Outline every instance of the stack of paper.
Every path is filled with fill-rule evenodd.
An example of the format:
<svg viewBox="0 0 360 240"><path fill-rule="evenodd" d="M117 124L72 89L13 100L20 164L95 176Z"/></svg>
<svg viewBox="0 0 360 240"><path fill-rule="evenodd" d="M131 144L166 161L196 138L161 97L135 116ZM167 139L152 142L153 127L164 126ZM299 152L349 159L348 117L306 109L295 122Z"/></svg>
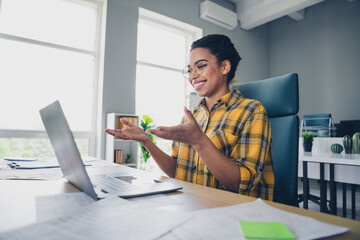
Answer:
<svg viewBox="0 0 360 240"><path fill-rule="evenodd" d="M4 240L9 239L35 239L39 240L46 239L84 239L88 240L95 239L127 239L131 240L146 239L155 239L159 238L189 219L188 215L177 214L175 218L172 213L164 211L145 208L138 205L117 197L111 197L94 203L84 207L82 211L74 215L38 223L6 232L0 233L0 239Z"/></svg>
<svg viewBox="0 0 360 240"><path fill-rule="evenodd" d="M251 202L232 206L196 211L188 213L178 213L154 209L148 205L143 205L116 197L112 197L94 203L88 202L86 207L79 209L72 214L67 216L34 224L11 231L0 233L0 239L84 239L88 240L95 239L171 239L184 239L188 240L195 239L246 239L245 236L250 237L270 236L274 239L292 238L301 239L316 239L348 232L347 228L324 223L311 218L302 216L277 209L265 204L261 199ZM270 231L259 231L268 228L270 224L274 229ZM67 195L64 199L69 203L67 198L72 195ZM257 234L256 226L259 230Z"/></svg>
<svg viewBox="0 0 360 240"><path fill-rule="evenodd" d="M264 222L279 222L284 224L293 234L298 239L316 239L339 234L347 232L350 229L321 222L311 218L298 215L274 208L265 203L260 199L249 203L240 204L232 206L197 211L193 213L193 218L189 221L173 230L161 239L205 239L209 240L214 239L224 239L228 240L232 239L237 240L242 239L246 239L240 227L239 221Z"/></svg>

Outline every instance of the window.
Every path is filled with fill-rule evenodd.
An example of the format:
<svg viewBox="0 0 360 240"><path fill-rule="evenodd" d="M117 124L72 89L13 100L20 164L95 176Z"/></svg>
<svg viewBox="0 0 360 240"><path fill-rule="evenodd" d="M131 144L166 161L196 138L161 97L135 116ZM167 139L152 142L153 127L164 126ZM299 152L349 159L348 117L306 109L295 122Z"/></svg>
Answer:
<svg viewBox="0 0 360 240"><path fill-rule="evenodd" d="M141 119L143 115L148 115L154 120L153 125L159 126L161 125L170 126L179 124L184 114L183 110L184 106L188 106L190 89L190 85L182 76L181 71L188 61L191 43L202 35L202 30L193 26L184 23L140 8L139 13L137 56L136 95L136 113ZM171 141L156 138L157 146L170 155L171 153ZM159 170L151 158L148 163L150 171Z"/></svg>
<svg viewBox="0 0 360 240"><path fill-rule="evenodd" d="M95 130L96 122L98 74L99 70L100 30L102 15L102 1L82 0L2 0L0 8L0 83L0 107L1 111L0 132L0 158L8 156L33 157L43 157L52 156L53 152L49 142L38 111L55 100L60 101L82 155L95 155Z"/></svg>

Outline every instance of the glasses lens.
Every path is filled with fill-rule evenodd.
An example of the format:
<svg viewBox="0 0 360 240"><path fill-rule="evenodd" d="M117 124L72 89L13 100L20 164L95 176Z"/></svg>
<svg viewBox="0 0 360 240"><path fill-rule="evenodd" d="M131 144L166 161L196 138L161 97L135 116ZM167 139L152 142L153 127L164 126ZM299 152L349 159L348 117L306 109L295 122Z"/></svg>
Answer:
<svg viewBox="0 0 360 240"><path fill-rule="evenodd" d="M189 79L190 75L191 72L190 67L186 66L182 71L182 73L185 79Z"/></svg>

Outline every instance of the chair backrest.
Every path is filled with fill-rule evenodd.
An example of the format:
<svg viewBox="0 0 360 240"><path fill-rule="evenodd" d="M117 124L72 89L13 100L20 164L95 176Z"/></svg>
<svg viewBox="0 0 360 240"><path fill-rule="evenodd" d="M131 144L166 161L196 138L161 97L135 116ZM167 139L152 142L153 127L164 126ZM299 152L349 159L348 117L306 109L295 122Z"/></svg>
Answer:
<svg viewBox="0 0 360 240"><path fill-rule="evenodd" d="M297 195L298 187L298 153L299 131L299 119L297 115L299 108L298 77L297 73L292 73L286 75L253 82L239 84L232 87L240 90L244 97L260 101L264 106L270 119L272 134L272 144L273 166L275 179L274 196L274 201L294 206L298 206Z"/></svg>

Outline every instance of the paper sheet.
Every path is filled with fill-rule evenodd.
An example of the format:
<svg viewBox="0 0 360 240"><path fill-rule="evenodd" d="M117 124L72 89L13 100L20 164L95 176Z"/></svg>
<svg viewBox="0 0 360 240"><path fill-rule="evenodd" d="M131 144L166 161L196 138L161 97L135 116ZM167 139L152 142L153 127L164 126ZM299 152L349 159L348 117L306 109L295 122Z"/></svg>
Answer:
<svg viewBox="0 0 360 240"><path fill-rule="evenodd" d="M14 169L28 169L26 170L32 169L36 169L55 168L59 168L59 165L57 160L55 159L57 158L40 158L35 161L25 161L21 160L7 161L8 166L10 166Z"/></svg>
<svg viewBox="0 0 360 240"><path fill-rule="evenodd" d="M83 208L81 213L70 216L38 223L6 232L0 233L0 239L4 240L9 239L35 239L39 240L56 239L87 239L85 240L100 239L104 240L111 239L125 239L129 240L148 239L156 239L164 235L176 227L182 224L189 219L188 215L177 213L175 218L174 213L143 207L140 205L129 202L117 197L111 197L103 200L98 201Z"/></svg>
<svg viewBox="0 0 360 240"><path fill-rule="evenodd" d="M311 218L291 213L271 207L265 203L260 199L249 203L240 204L232 206L197 211L192 213L193 217L188 221L163 237L163 239L184 239L188 240L195 239L237 239L235 240L245 239L240 228L238 221L266 221L281 222L285 224L296 237L296 239L315 239L330 236L347 232L348 228L333 225L321 222Z"/></svg>
<svg viewBox="0 0 360 240"><path fill-rule="evenodd" d="M63 177L63 175L60 168L40 168L38 167L51 166L58 166L57 160L54 158L45 158L35 161L14 161L24 167L26 169L14 169L9 167L8 163L12 161L7 161L3 159L0 159L0 180L57 180ZM83 161L86 166L92 168L109 166L109 163L103 160L98 159L93 157L84 157Z"/></svg>
<svg viewBox="0 0 360 240"><path fill-rule="evenodd" d="M57 180L63 177L63 175L60 169L58 168L56 169L37 169L33 170L7 169L1 169L0 172L0 180Z"/></svg>
<svg viewBox="0 0 360 240"><path fill-rule="evenodd" d="M262 221L283 222L298 239L316 239L335 235L347 232L348 228L342 227L321 222L311 218L298 215L274 208L266 204L260 199L252 202L226 207L202 210L182 214L158 210L116 197L112 197L87 205L73 215L30 225L6 232L0 233L0 239L84 239L88 240L97 239L162 239L170 240L177 239L245 239L238 222L243 221Z"/></svg>
<svg viewBox="0 0 360 240"><path fill-rule="evenodd" d="M170 195L160 194L155 194L153 195L136 198L132 198L128 200L132 202L140 205L144 207L151 208L163 208L172 205L180 205L184 203L176 198L175 198Z"/></svg>
<svg viewBox="0 0 360 240"><path fill-rule="evenodd" d="M53 195L42 195L36 197L36 213L37 221L43 221L66 216L74 215L79 212L81 212L82 208L96 201L84 192L76 192L74 193L69 193Z"/></svg>

